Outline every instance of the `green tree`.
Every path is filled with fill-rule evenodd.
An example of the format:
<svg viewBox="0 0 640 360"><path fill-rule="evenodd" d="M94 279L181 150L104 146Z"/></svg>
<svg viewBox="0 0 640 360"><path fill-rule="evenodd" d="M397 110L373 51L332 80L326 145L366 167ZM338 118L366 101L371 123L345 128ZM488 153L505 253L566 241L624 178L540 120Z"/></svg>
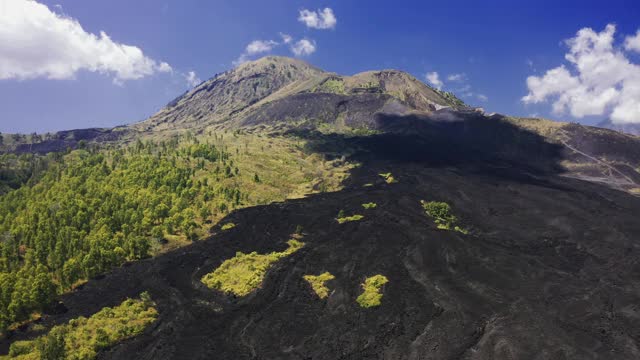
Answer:
<svg viewBox="0 0 640 360"><path fill-rule="evenodd" d="M36 270L36 274L31 287L31 298L33 303L41 306L45 306L49 304L53 299L56 294L56 287L52 280L51 275L44 265L38 265Z"/></svg>
<svg viewBox="0 0 640 360"><path fill-rule="evenodd" d="M66 358L65 337L67 332L65 327L54 327L47 336L39 339L36 343L36 347L40 355L40 360L62 360Z"/></svg>

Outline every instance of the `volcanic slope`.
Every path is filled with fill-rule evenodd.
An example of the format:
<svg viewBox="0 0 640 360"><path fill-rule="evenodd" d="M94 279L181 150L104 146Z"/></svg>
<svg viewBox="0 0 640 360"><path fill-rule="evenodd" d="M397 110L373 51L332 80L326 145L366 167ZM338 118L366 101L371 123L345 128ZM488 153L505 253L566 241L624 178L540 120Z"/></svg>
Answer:
<svg viewBox="0 0 640 360"><path fill-rule="evenodd" d="M305 122L309 121L340 122L342 126L363 127L376 111L392 111L403 113L413 110L429 111L444 107L463 107L464 103L451 94L433 89L406 73L395 70L372 71L349 76L343 76L323 71L297 59L270 56L241 65L235 69L217 75L174 100L158 113L134 127L139 130L173 130L186 127L200 129L213 125L219 125L227 128L242 125L254 124L267 117L271 121Z"/></svg>
<svg viewBox="0 0 640 360"><path fill-rule="evenodd" d="M0 341L0 354L6 354L11 343L40 336L53 326L115 306L146 291L157 305L158 319L140 335L99 351L99 358L128 359L371 359L640 359L638 221L640 199L630 194L639 189L640 141L637 137L575 124L485 114L398 71L376 71L344 77L322 71L297 60L268 57L216 76L179 98L148 120L122 129L88 132L89 149L148 139L159 140L181 134L224 138L224 148L237 155L248 192L264 183L252 180L258 162L241 149L249 137L256 137L251 153L269 153L271 140L285 141L284 152L293 156L311 156L326 169L347 162L352 173L336 191L233 211L218 223L207 238L147 260L129 262L60 297L61 303L35 323L27 324ZM201 281L230 259L238 259L239 268L228 267L254 280L250 259L260 266L258 287L241 298L218 290L221 284L206 285ZM18 151L50 150L46 143L80 145L81 133L73 132L34 144L10 143ZM321 299L304 276L326 273L334 277L326 281L327 296ZM422 201L448 203L451 214L426 214ZM296 184L294 193L322 191L311 175L309 184ZM294 171L298 164L286 155L275 159ZM288 253L288 241L296 237L305 245ZM439 229L436 216L443 216L452 230ZM260 179L287 174L260 173ZM290 198L285 191L274 199Z"/></svg>
<svg viewBox="0 0 640 360"><path fill-rule="evenodd" d="M45 329L81 315L86 316L147 291L157 304L158 320L141 335L99 353L102 359L563 359L637 359L640 355L639 289L640 285L638 198L594 183L557 175L558 146L539 140L531 132L528 151L539 155L539 162L522 163L518 157L507 157L514 143L490 148L455 143L455 151L440 149L444 143L432 143L428 137L397 133L358 137L313 135L316 151L335 154L348 148L358 149L353 156L361 162L341 191L234 211L220 223L236 224L228 231L215 227L210 238L160 256L121 267L61 298L68 312L46 316L41 323ZM265 254L284 251L292 235L300 232L304 247L273 264L260 287L242 298L206 287L200 280L238 252ZM438 229L434 219L426 215L420 200L447 202L464 232ZM357 301L365 279L379 275L386 277L379 306L361 307ZM336 277L326 282L330 295L320 299L303 276L328 272ZM338 213L363 215L359 221L337 222ZM12 340L33 337L35 333L15 333ZM376 203L376 208L365 209L361 204ZM395 180L389 184L389 172Z"/></svg>

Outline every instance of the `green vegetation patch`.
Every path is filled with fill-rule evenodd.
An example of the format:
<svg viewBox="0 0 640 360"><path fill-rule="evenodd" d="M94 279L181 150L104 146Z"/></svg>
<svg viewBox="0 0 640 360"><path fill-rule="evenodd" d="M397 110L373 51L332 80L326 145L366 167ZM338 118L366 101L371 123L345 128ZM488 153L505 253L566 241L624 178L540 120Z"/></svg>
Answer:
<svg viewBox="0 0 640 360"><path fill-rule="evenodd" d="M221 226L221 230L225 231L233 228L236 226L234 223L230 222L228 223L227 223Z"/></svg>
<svg viewBox="0 0 640 360"><path fill-rule="evenodd" d="M363 208L366 209L373 209L377 207L377 204L373 202L369 202L371 203L366 203L362 204Z"/></svg>
<svg viewBox="0 0 640 360"><path fill-rule="evenodd" d="M313 92L333 93L336 94L346 94L344 82L340 79L333 79L333 78L325 81L320 85L314 88Z"/></svg>
<svg viewBox="0 0 640 360"><path fill-rule="evenodd" d="M0 358L5 359L94 359L99 351L112 346L125 339L141 334L147 326L156 320L158 314L154 303L146 292L141 294L140 299L127 299L121 305L111 308L107 307L88 318L82 317L71 320L66 324L53 327L48 334L29 341L17 341L10 345L9 355Z"/></svg>
<svg viewBox="0 0 640 360"><path fill-rule="evenodd" d="M393 177L392 173L388 172L390 173L380 173L379 175L385 179L385 180L388 184L395 183L398 181Z"/></svg>
<svg viewBox="0 0 640 360"><path fill-rule="evenodd" d="M362 285L363 292L356 300L360 305L362 307L367 308L381 305L382 294L381 291L382 287L388 282L388 278L383 275L379 274L371 277L368 277Z"/></svg>
<svg viewBox="0 0 640 360"><path fill-rule="evenodd" d="M439 202L433 201L427 202L422 199L421 203L427 215L433 219L436 224L438 229L451 230L466 234L469 232L467 230L462 228L456 224L458 221L457 217L451 213L451 209L450 205L444 202Z"/></svg>
<svg viewBox="0 0 640 360"><path fill-rule="evenodd" d="M320 299L326 298L329 294L329 290L325 283L330 280L334 280L335 276L328 272L325 272L317 276L313 275L305 275L304 278L311 286Z"/></svg>
<svg viewBox="0 0 640 360"><path fill-rule="evenodd" d="M336 218L336 219L340 225L341 224L348 222L359 221L363 219L364 217L363 215L355 214L356 215L340 217Z"/></svg>
<svg viewBox="0 0 640 360"><path fill-rule="evenodd" d="M277 261L294 253L304 246L304 243L294 239L287 241L289 248L282 252L274 252L267 254L259 254L255 252L247 254L239 252L234 257L223 262L216 270L202 277L201 281L208 287L222 291L228 294L233 294L237 296L246 296L261 285L267 272L273 265Z"/></svg>

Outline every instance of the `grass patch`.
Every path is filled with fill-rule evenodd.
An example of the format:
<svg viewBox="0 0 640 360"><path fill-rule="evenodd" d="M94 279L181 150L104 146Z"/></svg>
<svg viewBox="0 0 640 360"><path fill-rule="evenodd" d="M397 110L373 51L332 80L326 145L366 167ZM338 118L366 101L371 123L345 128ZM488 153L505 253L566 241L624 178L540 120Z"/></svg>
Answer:
<svg viewBox="0 0 640 360"><path fill-rule="evenodd" d="M246 296L261 285L267 272L275 262L294 253L304 246L304 243L294 239L287 241L289 248L281 252L274 252L267 254L259 254L255 252L247 254L239 252L232 258L225 261L214 271L202 277L201 281L208 287L222 291L228 294L233 294L237 296Z"/></svg>
<svg viewBox="0 0 640 360"><path fill-rule="evenodd" d="M383 275L379 274L371 277L368 277L362 285L363 292L356 300L360 305L362 307L367 308L381 305L382 294L381 291L382 287L388 282L388 278Z"/></svg>
<svg viewBox="0 0 640 360"><path fill-rule="evenodd" d="M371 203L366 203L362 204L363 208L366 209L373 209L377 207L377 204L373 202L369 202Z"/></svg>
<svg viewBox="0 0 640 360"><path fill-rule="evenodd" d="M363 215L355 214L356 215L340 217L336 218L336 219L340 225L341 224L348 222L359 221L363 219L364 217Z"/></svg>
<svg viewBox="0 0 640 360"><path fill-rule="evenodd" d="M384 178L384 179L388 184L395 183L398 181L393 177L392 173L388 172L390 173L380 173L379 175Z"/></svg>
<svg viewBox="0 0 640 360"><path fill-rule="evenodd" d="M433 201L427 202L422 199L421 204L427 215L433 219L438 229L451 230L459 232L464 234L468 234L468 230L462 228L456 224L458 221L457 217L451 213L451 209L450 205L444 202L439 202Z"/></svg>
<svg viewBox="0 0 640 360"><path fill-rule="evenodd" d="M325 283L330 280L334 280L335 276L328 272L326 272L316 276L314 275L306 275L303 277L311 286L320 299L326 298L329 294L329 290Z"/></svg>
<svg viewBox="0 0 640 360"><path fill-rule="evenodd" d="M121 305L112 308L106 307L88 318L82 317L71 320L66 324L53 327L48 334L29 341L17 341L11 344L9 351L9 355L0 357L0 359L94 359L99 351L112 346L125 339L141 334L147 326L156 320L158 314L154 303L146 292L141 294L140 299L127 299Z"/></svg>
<svg viewBox="0 0 640 360"><path fill-rule="evenodd" d="M311 91L315 92L319 92L339 94L346 94L344 83L341 78L333 78L325 81L320 85L316 87Z"/></svg>
<svg viewBox="0 0 640 360"><path fill-rule="evenodd" d="M228 230L229 230L235 227L236 225L234 223L228 222L230 223L227 223L221 226L221 230L225 231Z"/></svg>

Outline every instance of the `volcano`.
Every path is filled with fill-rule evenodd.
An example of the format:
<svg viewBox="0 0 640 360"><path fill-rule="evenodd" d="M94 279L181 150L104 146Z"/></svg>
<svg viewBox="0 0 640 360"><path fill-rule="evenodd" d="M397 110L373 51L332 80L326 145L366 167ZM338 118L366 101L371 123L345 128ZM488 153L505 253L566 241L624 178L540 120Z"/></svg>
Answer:
<svg viewBox="0 0 640 360"><path fill-rule="evenodd" d="M58 297L58 306L45 313L37 327L28 325L14 331L0 343L0 351L7 353L11 343L35 338L56 326L119 304L146 291L156 304L158 318L141 333L97 352L102 359L640 359L640 198L640 138L610 130L540 119L489 114L465 104L454 95L431 88L406 73L395 70L372 71L349 76L326 72L293 58L267 57L218 75L182 95L147 120L121 128L64 132L36 142L10 144L4 151L46 153L64 147L94 146L127 145L148 137L166 138L188 132L194 136L219 133L257 136L263 139L301 141L304 152L331 161L356 163L336 191L313 191L300 197L240 208L226 214L203 238L148 259L127 262ZM257 283L244 292L230 292L244 277L214 279L253 253L253 262L273 258ZM327 274L324 297L304 276ZM387 280L368 290L368 280L379 275ZM291 251L291 238L303 245Z"/></svg>

